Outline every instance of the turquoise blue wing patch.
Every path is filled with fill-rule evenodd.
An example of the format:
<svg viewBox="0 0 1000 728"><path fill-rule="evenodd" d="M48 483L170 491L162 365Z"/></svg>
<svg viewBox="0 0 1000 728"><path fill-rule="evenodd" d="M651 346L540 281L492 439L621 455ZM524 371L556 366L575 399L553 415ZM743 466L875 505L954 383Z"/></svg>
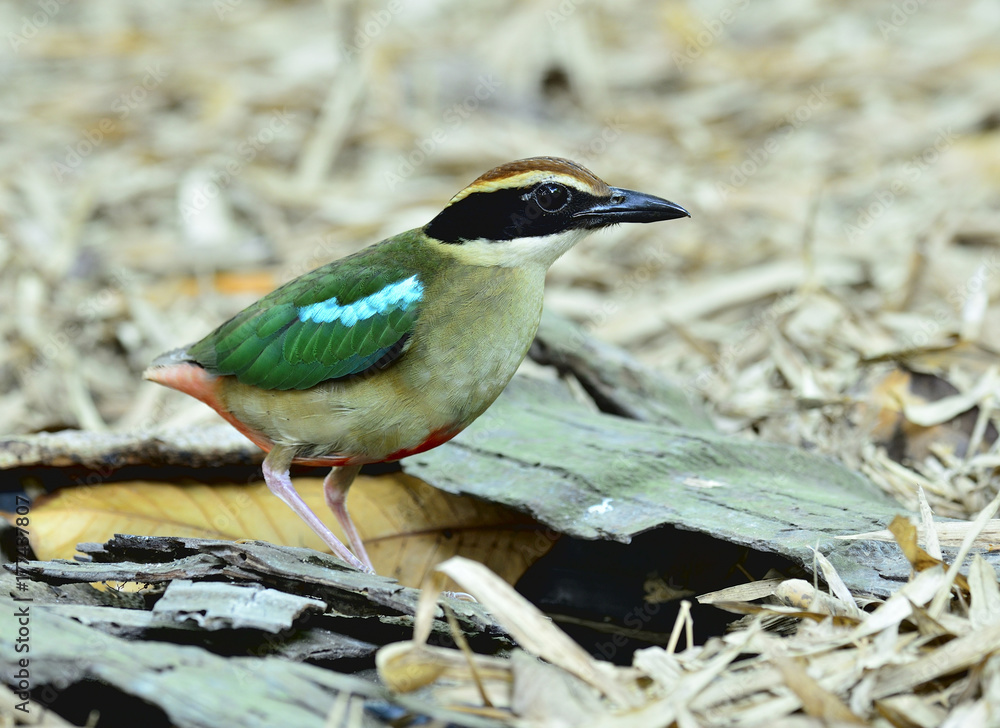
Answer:
<svg viewBox="0 0 1000 728"><path fill-rule="evenodd" d="M376 366L386 366L401 355L415 325L425 293L425 284L414 270L396 269L373 272L370 266L352 264L346 259L306 275L278 289L246 309L188 350L188 357L215 373L235 376L240 382L271 390L306 389L324 381L360 374Z"/></svg>

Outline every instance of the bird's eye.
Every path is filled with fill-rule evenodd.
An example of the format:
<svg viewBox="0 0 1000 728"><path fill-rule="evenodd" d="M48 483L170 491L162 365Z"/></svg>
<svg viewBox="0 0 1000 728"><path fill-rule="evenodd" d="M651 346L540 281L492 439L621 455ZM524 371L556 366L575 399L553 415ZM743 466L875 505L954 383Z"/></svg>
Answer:
<svg viewBox="0 0 1000 728"><path fill-rule="evenodd" d="M563 185L555 183L544 183L536 187L534 194L535 200L541 210L548 212L557 212L566 206L570 199L570 191Z"/></svg>

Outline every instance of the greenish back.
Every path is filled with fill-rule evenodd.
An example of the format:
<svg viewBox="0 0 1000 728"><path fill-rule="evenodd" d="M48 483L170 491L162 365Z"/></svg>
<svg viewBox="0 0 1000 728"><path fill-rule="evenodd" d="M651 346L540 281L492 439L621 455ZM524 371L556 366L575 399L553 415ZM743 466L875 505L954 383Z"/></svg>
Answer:
<svg viewBox="0 0 1000 728"><path fill-rule="evenodd" d="M422 241L419 229L402 234L310 272L286 284L254 303L187 350L187 357L214 373L235 376L240 382L271 390L306 389L324 381L361 374L374 368L382 368L403 355L426 297L426 290L442 262Z"/></svg>

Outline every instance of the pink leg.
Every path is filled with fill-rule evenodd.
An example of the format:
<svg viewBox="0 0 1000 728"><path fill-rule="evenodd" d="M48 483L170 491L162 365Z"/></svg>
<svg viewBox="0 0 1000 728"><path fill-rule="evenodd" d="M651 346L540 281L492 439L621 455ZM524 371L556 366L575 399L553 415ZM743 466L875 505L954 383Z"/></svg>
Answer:
<svg viewBox="0 0 1000 728"><path fill-rule="evenodd" d="M346 508L346 498L348 490L360 469L360 466L343 466L332 468L324 481L324 493L326 501L343 529L353 551L361 561L367 566L370 571L374 571L362 540Z"/></svg>
<svg viewBox="0 0 1000 728"><path fill-rule="evenodd" d="M295 489L291 481L287 464L283 469L279 469L270 462L277 448L265 459L263 466L263 474L270 491L286 504L324 541L334 554L351 566L365 572L374 573L364 554L364 561L358 559L316 515L302 499Z"/></svg>

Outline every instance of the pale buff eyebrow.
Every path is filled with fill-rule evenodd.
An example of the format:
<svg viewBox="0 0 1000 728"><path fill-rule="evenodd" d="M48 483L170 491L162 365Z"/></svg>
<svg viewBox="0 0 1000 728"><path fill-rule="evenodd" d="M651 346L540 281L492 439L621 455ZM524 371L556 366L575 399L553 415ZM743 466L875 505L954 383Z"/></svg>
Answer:
<svg viewBox="0 0 1000 728"><path fill-rule="evenodd" d="M532 170L523 172L516 172L506 176L483 180L478 180L457 194L450 200L449 204L453 204L474 193L491 192L500 189L506 189L529 188L536 184L543 182L557 182L577 190L591 194L600 195L605 191L575 175L566 174L543 170Z"/></svg>

